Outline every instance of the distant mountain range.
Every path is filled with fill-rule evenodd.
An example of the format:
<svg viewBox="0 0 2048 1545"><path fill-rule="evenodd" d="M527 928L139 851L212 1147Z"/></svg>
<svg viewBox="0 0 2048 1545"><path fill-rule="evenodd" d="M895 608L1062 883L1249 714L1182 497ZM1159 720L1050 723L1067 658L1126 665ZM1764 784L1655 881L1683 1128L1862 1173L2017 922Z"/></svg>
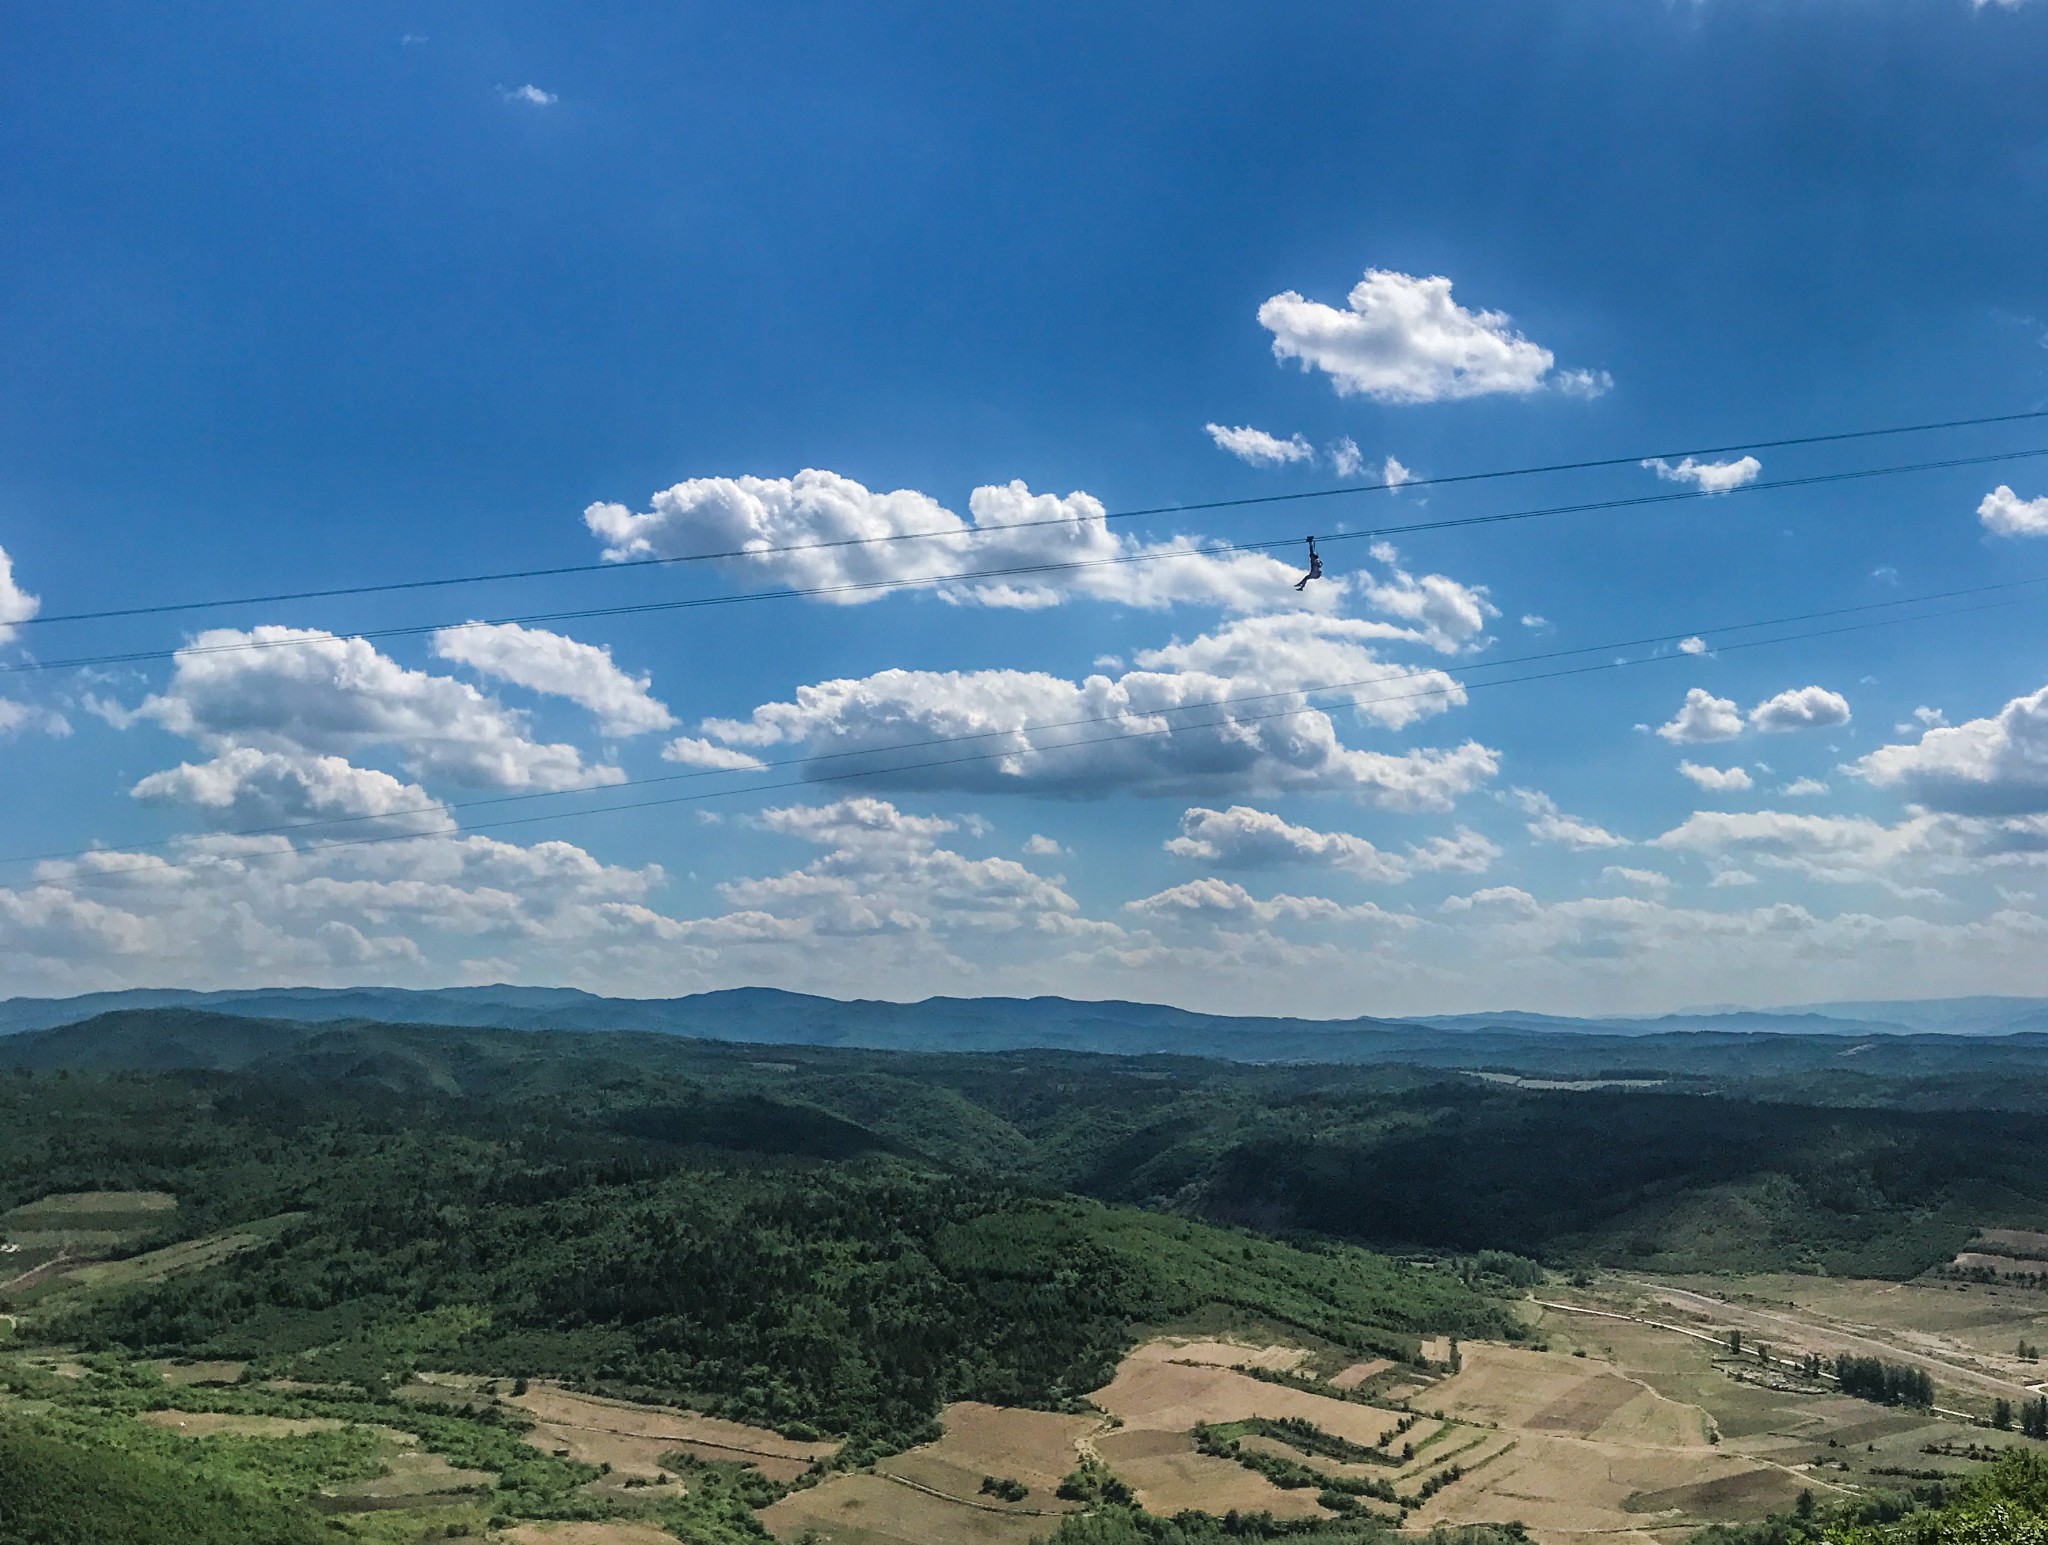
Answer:
<svg viewBox="0 0 2048 1545"><path fill-rule="evenodd" d="M574 989L498 986L425 990L281 988L212 992L142 989L55 999L12 998L0 1002L0 1035L54 1028L117 1012L175 1008L240 1018L313 1024L365 1022L531 1030L648 1031L717 1040L929 1051L1051 1049L1125 1054L1174 1053L1253 1061L1379 1061L1394 1042L1412 1046L1419 1032L1455 1032L1484 1041L1484 1032L1599 1039L1672 1035L1995 1036L2048 1032L2048 999L2000 997L1824 1003L1773 1010L1732 1010L1649 1017L1576 1018L1515 1011L1465 1015L1327 1020L1204 1014L1156 1004L1057 998L933 998L910 1004L870 1000L843 1001L767 988L733 989L668 999L607 998Z"/></svg>

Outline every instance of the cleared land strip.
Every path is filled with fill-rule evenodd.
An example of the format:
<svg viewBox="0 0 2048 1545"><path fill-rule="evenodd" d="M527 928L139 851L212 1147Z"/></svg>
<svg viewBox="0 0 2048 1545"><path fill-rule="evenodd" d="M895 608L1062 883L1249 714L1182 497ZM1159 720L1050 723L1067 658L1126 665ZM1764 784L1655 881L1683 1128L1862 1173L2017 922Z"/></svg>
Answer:
<svg viewBox="0 0 2048 1545"><path fill-rule="evenodd" d="M1589 1307L1531 1297L1531 1301L1543 1307L1564 1312L1640 1324L1695 1339L1726 1349L1726 1337L1638 1315L1594 1309ZM1880 1340L1856 1337L1846 1333L1777 1316L1794 1329L1802 1329L1810 1334L1831 1335L1858 1341L1888 1353L1915 1360L1946 1372L1961 1372L1971 1377L1982 1379L2000 1389L2022 1389L2026 1387L1991 1379L1927 1355L1907 1351ZM1928 1408L1936 1414L1971 1422L1979 1419L1969 1413L1933 1405ZM1799 1365L1794 1359L1778 1357L1771 1360L1784 1367L1797 1369ZM1717 1307L1726 1307L1703 1295L1690 1295Z"/></svg>
<svg viewBox="0 0 2048 1545"><path fill-rule="evenodd" d="M1003 1516L1062 1517L1062 1511L1027 1507L1020 1505L997 1505L957 1495L890 1471L878 1470L875 1473L890 1481L945 1502Z"/></svg>
<svg viewBox="0 0 2048 1545"><path fill-rule="evenodd" d="M1669 1301L1687 1299L1730 1321L1735 1328L1755 1329L1741 1324L1742 1316L1806 1334L1807 1338L1824 1337L1925 1368L1977 1386L1981 1391L2003 1396L2029 1393L2030 1386L2018 1381L1999 1377L1974 1367L1901 1345L1892 1341L1845 1328L1815 1311L1811 1319L1729 1303L1697 1292L1624 1277L1629 1284Z"/></svg>

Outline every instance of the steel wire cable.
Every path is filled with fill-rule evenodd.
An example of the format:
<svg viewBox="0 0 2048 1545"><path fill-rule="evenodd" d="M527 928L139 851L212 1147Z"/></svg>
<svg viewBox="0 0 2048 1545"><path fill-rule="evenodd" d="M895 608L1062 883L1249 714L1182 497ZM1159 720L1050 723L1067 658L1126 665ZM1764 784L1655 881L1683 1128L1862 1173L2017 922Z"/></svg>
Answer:
<svg viewBox="0 0 2048 1545"><path fill-rule="evenodd" d="M1070 524L1062 518L1001 526L913 532L606 562L559 565L473 574L43 615L13 622L14 626L35 626L267 604L594 573L939 538L975 538L1005 532ZM1420 489L1728 454L1738 451L1772 450L2048 419L2046 409L1664 451L1382 482L1346 484L1328 488L1126 509L1099 516L1104 522L1301 502L1405 488Z"/></svg>
<svg viewBox="0 0 2048 1545"><path fill-rule="evenodd" d="M694 597L527 614L498 618L346 631L302 630L283 637L108 653L51 660L25 660L0 664L0 674L20 674L330 644L338 638L384 639L516 625L521 626L680 611L761 601L818 598L1088 570L1134 563L1225 557L1299 546L1302 536L1241 543L1218 543L1203 547L1143 550L1090 559L1016 565L936 575ZM1748 484L1729 490L1690 489L1323 534L1315 539L1326 544L1500 524L1550 517L1713 499L2048 456L2048 446L1872 468L1843 470ZM1024 528L1004 526L985 529L1002 533Z"/></svg>

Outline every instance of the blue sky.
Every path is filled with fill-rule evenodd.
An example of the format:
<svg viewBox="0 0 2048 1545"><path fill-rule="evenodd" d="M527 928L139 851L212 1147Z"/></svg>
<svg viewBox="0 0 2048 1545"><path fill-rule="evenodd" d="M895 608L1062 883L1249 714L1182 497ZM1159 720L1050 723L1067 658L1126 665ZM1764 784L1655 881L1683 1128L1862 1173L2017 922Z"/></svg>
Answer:
<svg viewBox="0 0 2048 1545"><path fill-rule="evenodd" d="M641 994L759 981L847 995L1055 992L1330 1015L1519 1006L1577 1012L2047 988L2048 586L1863 616L1946 615L1736 651L1730 625L2048 576L2048 456L1773 491L1774 480L2048 447L2048 421L1723 456L1668 478L1643 465L1111 523L1097 513L1356 484L1665 451L2048 408L2048 2L1606 3L1441 6L215 7L198 16L66 6L11 28L0 163L0 619L921 529L942 534L866 548L112 620L0 624L0 667L135 652L129 663L0 674L0 857L94 853L0 867L0 992L150 984L552 982ZM1325 545L1330 578L1297 596L1283 562L1213 547L1694 489L1707 480L1727 496ZM435 634L438 625L878 578L905 583L855 603L789 598ZM1616 670L1483 687L1526 655L1656 637ZM943 579L973 566L1138 554L1177 541L1193 553L1053 572L1000 589ZM968 734L1010 758L883 772L962 751L890 749Z"/></svg>

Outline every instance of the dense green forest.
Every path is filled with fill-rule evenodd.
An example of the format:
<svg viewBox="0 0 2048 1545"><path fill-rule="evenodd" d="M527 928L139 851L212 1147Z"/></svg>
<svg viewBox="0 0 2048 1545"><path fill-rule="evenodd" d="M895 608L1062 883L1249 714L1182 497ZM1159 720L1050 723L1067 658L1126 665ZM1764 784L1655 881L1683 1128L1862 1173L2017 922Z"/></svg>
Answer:
<svg viewBox="0 0 2048 1545"><path fill-rule="evenodd" d="M752 1085L781 1072L619 1066L621 1047L590 1040L384 1032L324 1038L291 1065L227 1073L0 1076L0 1207L52 1191L149 1190L179 1197L175 1218L139 1245L240 1231L234 1253L158 1279L21 1306L42 1334L84 1346L256 1360L266 1372L379 1386L419 1365L557 1376L594 1387L658 1393L791 1430L815 1428L885 1447L911 1441L950 1399L1058 1406L1099 1385L1140 1328L1201 1315L1278 1325L1344 1348L1411 1354L1421 1333L1512 1331L1505 1307L1454 1274L1417 1269L1335 1242L1285 1244L1196 1220L1068 1195L1020 1165L1004 1177L921 1153L890 1130L925 1125L963 1148L991 1115L934 1089L925 1104L958 1108L950 1119L905 1116L905 1096L856 1073L837 1113L785 1086L775 1097Z"/></svg>
<svg viewBox="0 0 2048 1545"><path fill-rule="evenodd" d="M166 1069L177 1088L210 1088L200 1070L219 1072L223 1096L259 1086L278 1110L363 1089L426 1111L443 1102L486 1138L493 1122L538 1143L574 1127L578 1152L640 1155L689 1145L826 1161L864 1155L1046 1193L1072 1193L1212 1222L1431 1253L1503 1248L1560 1265L1606 1261L1662 1269L1791 1269L1906 1277L1948 1257L1978 1224L2048 1222L2048 1139L2028 1123L1987 1122L1980 1112L1896 1108L1857 1083L1854 1102L1792 1100L1739 1084L1707 1094L1651 1089L1527 1090L1411 1066L1258 1066L1168 1057L1112 1057L1053 1052L942 1055L710 1043L656 1035L285 1025L168 1010L116 1015L70 1029L0 1039L0 1066L33 1067L40 1088L60 1069Z"/></svg>

